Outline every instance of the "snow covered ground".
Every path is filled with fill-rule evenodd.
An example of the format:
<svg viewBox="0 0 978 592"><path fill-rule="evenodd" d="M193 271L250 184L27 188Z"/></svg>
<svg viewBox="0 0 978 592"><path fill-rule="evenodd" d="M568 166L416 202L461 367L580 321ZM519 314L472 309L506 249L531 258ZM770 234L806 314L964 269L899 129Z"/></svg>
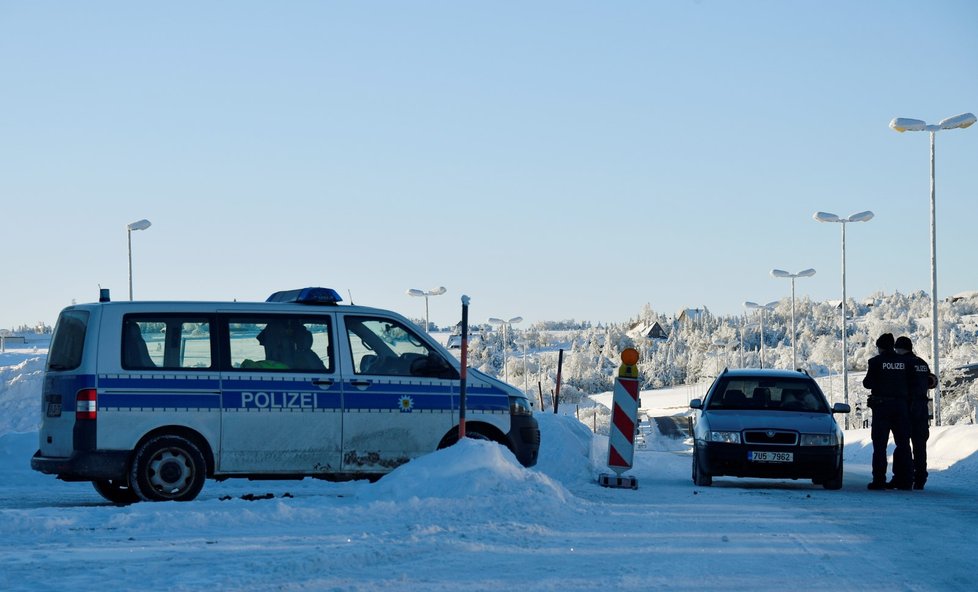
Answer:
<svg viewBox="0 0 978 592"><path fill-rule="evenodd" d="M978 553L978 425L934 428L930 444L932 474L924 492L868 492L870 447L868 430L847 431L845 484L841 491L828 491L805 482L717 478L712 487L695 487L690 480L690 456L686 443L650 434L648 446L634 455L638 490L604 489L597 484L608 442L571 417L538 414L543 434L539 465L526 470L501 446L472 440L406 464L374 484L306 481L209 481L198 499L188 503L142 503L120 508L107 503L87 484L64 482L30 471L29 460L37 446L36 424L43 352L9 350L0 356L0 590L164 589L169 590L597 590L780 590L793 586L808 590L973 590L978 582L973 563ZM652 415L683 414L690 394L682 389L642 393L643 407Z"/></svg>

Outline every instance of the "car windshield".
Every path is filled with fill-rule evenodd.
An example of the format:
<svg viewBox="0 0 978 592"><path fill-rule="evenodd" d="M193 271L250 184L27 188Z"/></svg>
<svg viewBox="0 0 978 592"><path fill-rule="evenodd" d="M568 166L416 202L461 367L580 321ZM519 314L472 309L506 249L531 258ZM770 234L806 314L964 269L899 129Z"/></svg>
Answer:
<svg viewBox="0 0 978 592"><path fill-rule="evenodd" d="M730 378L719 383L712 393L707 404L707 409L714 410L732 409L743 410L799 411L804 412L829 413L828 404L813 380L778 379L745 377L743 378Z"/></svg>

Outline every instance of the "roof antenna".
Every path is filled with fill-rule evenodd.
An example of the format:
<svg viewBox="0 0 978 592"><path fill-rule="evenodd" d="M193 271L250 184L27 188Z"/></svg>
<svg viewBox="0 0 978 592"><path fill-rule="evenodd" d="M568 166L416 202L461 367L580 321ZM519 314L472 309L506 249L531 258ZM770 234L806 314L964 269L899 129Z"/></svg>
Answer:
<svg viewBox="0 0 978 592"><path fill-rule="evenodd" d="M350 305L353 306L354 304L354 302L352 297L352 293L349 288L348 290L348 294L350 301Z"/></svg>

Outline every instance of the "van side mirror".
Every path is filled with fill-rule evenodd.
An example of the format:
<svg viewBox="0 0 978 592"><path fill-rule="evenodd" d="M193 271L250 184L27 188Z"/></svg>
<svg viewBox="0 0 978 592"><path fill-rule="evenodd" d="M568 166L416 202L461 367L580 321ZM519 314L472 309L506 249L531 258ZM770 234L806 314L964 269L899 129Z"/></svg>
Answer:
<svg viewBox="0 0 978 592"><path fill-rule="evenodd" d="M832 408L832 414L839 413L850 413L851 409L850 405L845 403L835 403Z"/></svg>
<svg viewBox="0 0 978 592"><path fill-rule="evenodd" d="M689 406L689 407L693 409L702 410L703 406L702 405L702 400L698 398L695 398L690 401Z"/></svg>

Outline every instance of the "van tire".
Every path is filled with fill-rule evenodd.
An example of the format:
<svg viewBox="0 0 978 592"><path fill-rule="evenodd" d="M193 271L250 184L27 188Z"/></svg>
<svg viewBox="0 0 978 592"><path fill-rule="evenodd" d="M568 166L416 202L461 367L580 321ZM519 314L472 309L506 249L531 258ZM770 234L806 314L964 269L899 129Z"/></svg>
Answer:
<svg viewBox="0 0 978 592"><path fill-rule="evenodd" d="M195 443L183 437L172 435L163 435L152 438L139 447L133 459L130 472L130 484L139 498L145 501L190 501L196 498L203 486L206 476L206 465L203 454Z"/></svg>
<svg viewBox="0 0 978 592"><path fill-rule="evenodd" d="M95 489L101 496L112 503L126 505L141 501L141 499L128 484L120 481L110 480L92 481L92 483Z"/></svg>

